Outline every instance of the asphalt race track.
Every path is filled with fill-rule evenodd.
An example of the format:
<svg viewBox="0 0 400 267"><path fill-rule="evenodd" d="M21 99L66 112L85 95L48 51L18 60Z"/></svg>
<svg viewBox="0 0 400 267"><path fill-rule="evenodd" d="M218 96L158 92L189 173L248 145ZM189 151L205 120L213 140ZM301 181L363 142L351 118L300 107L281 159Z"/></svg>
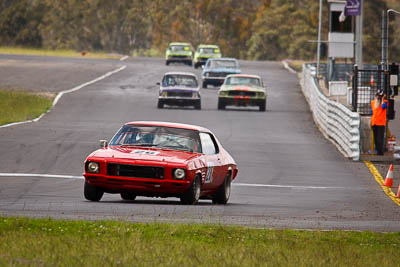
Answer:
<svg viewBox="0 0 400 267"><path fill-rule="evenodd" d="M336 150L335 146L325 139L314 124L306 102L298 84L297 76L285 70L280 62L260 62L240 61L242 73L256 74L262 77L267 87L268 96L266 112L260 112L255 108L229 108L224 111L217 111L217 88L202 89L202 111L189 108L175 108L157 109L158 83L165 72L174 70L195 72L200 78L201 71L188 66L176 65L165 66L164 60L155 58L130 58L125 61L113 60L74 59L1 55L0 60L0 77L2 85L33 90L57 92L73 88L126 65L125 69L104 79L62 97L56 106L38 122L0 128L0 216L22 216L79 219L119 219L132 221L191 222L249 225L257 227L324 229L348 229L382 231L400 231L400 209L382 190L363 163L347 160ZM83 196L83 161L88 154L97 148L100 139L110 139L123 123L136 120L150 120L188 123L204 126L212 130L237 162L239 174L233 185L231 197L228 205L214 205L209 201L202 200L197 206L182 205L177 199L138 198L135 202L122 201L119 195L105 194L101 202L87 202Z"/></svg>

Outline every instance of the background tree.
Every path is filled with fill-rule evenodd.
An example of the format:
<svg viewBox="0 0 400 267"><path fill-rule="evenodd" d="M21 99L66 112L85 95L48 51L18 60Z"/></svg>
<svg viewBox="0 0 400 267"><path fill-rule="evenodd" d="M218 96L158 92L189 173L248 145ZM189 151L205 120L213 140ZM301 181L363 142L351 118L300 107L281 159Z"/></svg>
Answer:
<svg viewBox="0 0 400 267"><path fill-rule="evenodd" d="M220 46L224 56L263 60L277 60L285 58L312 60L316 58L316 43L309 40L317 40L319 2L314 0L172 0L117 0L113 1L105 0L0 0L0 45L12 45L42 47L51 49L96 50L129 54L135 51L142 51L150 49L157 51L162 55L168 43L174 41L190 42L194 48L201 44L216 44ZM379 0L365 1L364 14L364 61L370 63L379 63L381 56L381 12L389 8L400 9L400 2L396 0ZM391 14L389 37L389 56L391 61L400 61L400 16ZM328 20L328 6L324 0L323 21L323 39L327 40Z"/></svg>

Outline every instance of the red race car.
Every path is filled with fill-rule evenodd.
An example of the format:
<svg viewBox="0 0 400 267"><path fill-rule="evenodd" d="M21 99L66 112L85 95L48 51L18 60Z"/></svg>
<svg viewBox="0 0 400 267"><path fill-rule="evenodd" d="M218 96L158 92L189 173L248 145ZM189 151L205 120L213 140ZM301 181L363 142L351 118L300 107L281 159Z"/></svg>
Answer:
<svg viewBox="0 0 400 267"><path fill-rule="evenodd" d="M100 141L101 148L90 154L84 162L85 174L84 195L87 200L99 201L105 193L119 193L124 200L134 200L137 196L160 197L178 197L183 204L194 204L200 199L211 199L214 204L226 204L229 200L231 188L231 181L236 177L238 170L235 161L221 145L211 131L202 127L185 124L162 122L138 121L125 124L115 135L109 144L105 141Z"/></svg>

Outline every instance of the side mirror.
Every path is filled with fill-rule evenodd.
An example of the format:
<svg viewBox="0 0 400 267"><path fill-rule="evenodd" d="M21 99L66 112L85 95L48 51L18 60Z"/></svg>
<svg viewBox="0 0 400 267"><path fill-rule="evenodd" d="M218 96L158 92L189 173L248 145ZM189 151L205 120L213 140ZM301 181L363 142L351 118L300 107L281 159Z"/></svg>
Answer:
<svg viewBox="0 0 400 267"><path fill-rule="evenodd" d="M157 82L156 85L160 85L160 82Z"/></svg>
<svg viewBox="0 0 400 267"><path fill-rule="evenodd" d="M100 143L100 147L103 148L107 148L108 147L108 143L107 140L100 140L99 143Z"/></svg>

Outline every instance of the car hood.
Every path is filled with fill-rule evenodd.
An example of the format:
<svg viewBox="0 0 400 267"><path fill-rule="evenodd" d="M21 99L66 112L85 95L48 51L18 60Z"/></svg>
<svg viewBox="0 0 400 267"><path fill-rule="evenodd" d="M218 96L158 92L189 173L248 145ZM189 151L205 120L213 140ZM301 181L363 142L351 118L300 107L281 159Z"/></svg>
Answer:
<svg viewBox="0 0 400 267"><path fill-rule="evenodd" d="M208 57L206 58L213 57L221 57L221 56L220 54L206 53L198 53L197 52L196 57Z"/></svg>
<svg viewBox="0 0 400 267"><path fill-rule="evenodd" d="M105 158L120 159L129 160L152 161L159 161L167 163L184 163L189 160L201 154L183 151L160 149L137 147L128 147L110 146L104 149L100 149L92 153L89 157Z"/></svg>
<svg viewBox="0 0 400 267"><path fill-rule="evenodd" d="M244 85L223 85L222 87L221 85L220 91L232 91L230 90L248 91L265 92L265 89L261 87L256 86Z"/></svg>
<svg viewBox="0 0 400 267"><path fill-rule="evenodd" d="M199 87L195 88L191 87L179 87L172 86L168 87L160 87L160 91L177 92L195 92L199 91Z"/></svg>
<svg viewBox="0 0 400 267"><path fill-rule="evenodd" d="M209 69L204 69L203 73L206 72L219 72L228 73L239 74L241 72L240 69L228 68L207 68Z"/></svg>
<svg viewBox="0 0 400 267"><path fill-rule="evenodd" d="M167 52L168 55L192 55L192 52L190 51L178 51L174 52Z"/></svg>

